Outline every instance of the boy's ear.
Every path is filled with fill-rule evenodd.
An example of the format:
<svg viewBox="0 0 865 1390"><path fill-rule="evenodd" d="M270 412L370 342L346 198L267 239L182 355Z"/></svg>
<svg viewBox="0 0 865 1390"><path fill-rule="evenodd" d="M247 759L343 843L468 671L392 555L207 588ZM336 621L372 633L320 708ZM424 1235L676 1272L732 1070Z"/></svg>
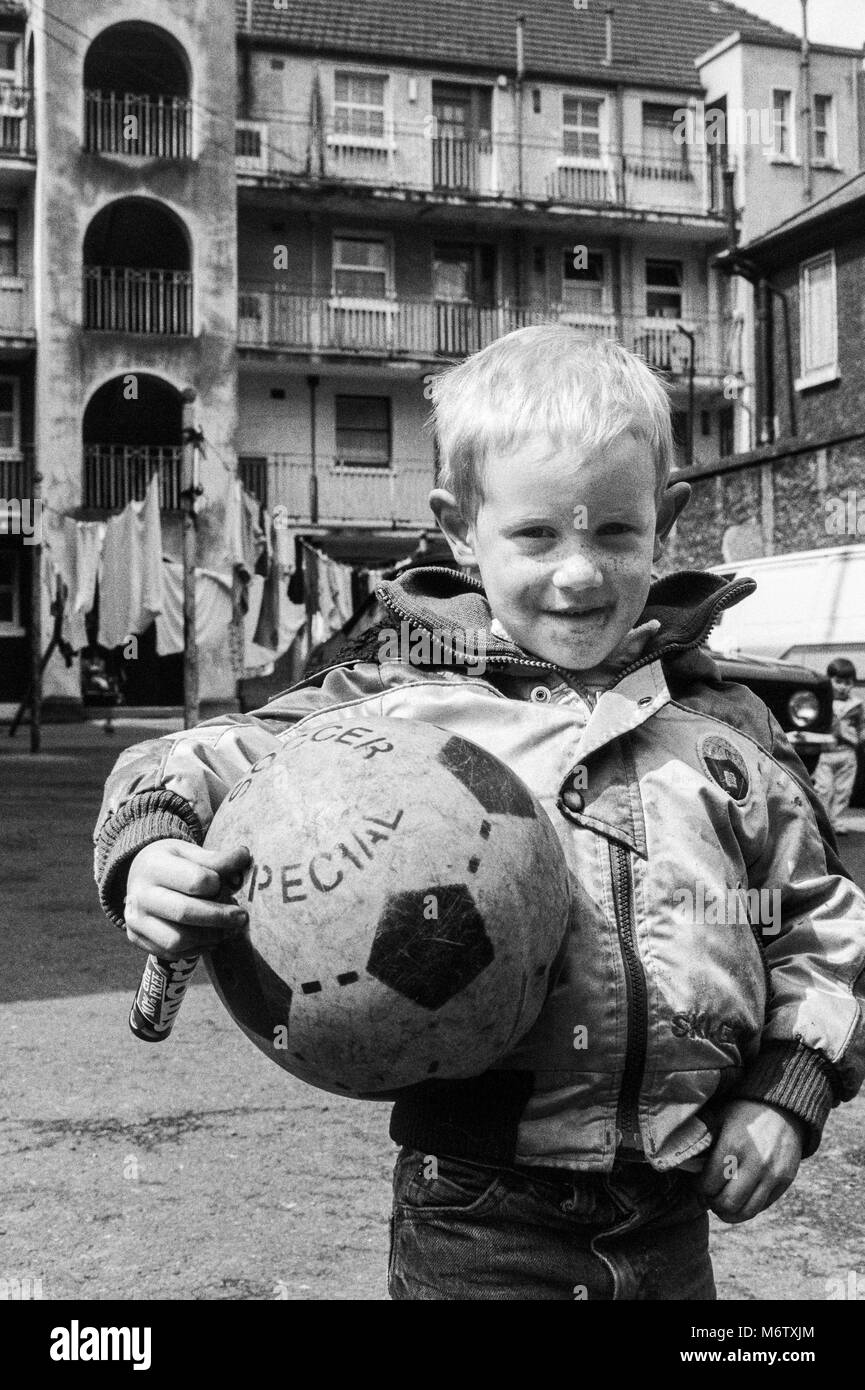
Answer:
<svg viewBox="0 0 865 1390"><path fill-rule="evenodd" d="M436 488L430 493L429 504L457 562L461 565L477 565L473 543L473 529L463 518L453 494L443 488Z"/></svg>
<svg viewBox="0 0 865 1390"><path fill-rule="evenodd" d="M667 487L658 506L656 521L656 530L653 557L656 560L660 559L664 542L678 517L686 506L691 496L691 486L682 480Z"/></svg>

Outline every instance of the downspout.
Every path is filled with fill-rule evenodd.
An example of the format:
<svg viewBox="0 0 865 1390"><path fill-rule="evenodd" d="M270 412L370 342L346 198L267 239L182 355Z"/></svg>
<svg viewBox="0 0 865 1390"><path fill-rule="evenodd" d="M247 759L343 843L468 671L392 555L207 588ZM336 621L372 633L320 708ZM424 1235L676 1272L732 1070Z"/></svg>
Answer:
<svg viewBox="0 0 865 1390"><path fill-rule="evenodd" d="M756 358L755 362L756 374L758 433L758 441L761 446L774 441L774 371L772 294L770 284L760 272L756 287Z"/></svg>
<svg viewBox="0 0 865 1390"><path fill-rule="evenodd" d="M524 143L523 120L524 88L525 69L524 50L525 16L521 15L516 19L516 79L515 86L518 194L521 199L524 193Z"/></svg>
<svg viewBox="0 0 865 1390"><path fill-rule="evenodd" d="M802 8L802 35L800 69L802 144L803 200L809 203L812 198L812 105L810 51L807 27L807 8L808 0L801 0Z"/></svg>

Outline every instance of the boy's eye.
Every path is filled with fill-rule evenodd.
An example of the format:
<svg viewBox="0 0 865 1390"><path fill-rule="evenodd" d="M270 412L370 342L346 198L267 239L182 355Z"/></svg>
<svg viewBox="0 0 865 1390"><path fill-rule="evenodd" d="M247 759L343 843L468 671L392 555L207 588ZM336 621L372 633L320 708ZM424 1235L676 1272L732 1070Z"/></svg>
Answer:
<svg viewBox="0 0 865 1390"><path fill-rule="evenodd" d="M554 534L553 528L539 525L537 526L523 528L515 533L518 537L527 539L544 538L548 538Z"/></svg>

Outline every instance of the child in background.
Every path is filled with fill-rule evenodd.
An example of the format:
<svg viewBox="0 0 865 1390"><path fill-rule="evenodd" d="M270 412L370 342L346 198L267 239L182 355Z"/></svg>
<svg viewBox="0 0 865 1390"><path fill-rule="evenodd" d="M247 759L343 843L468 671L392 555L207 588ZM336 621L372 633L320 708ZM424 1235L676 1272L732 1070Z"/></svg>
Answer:
<svg viewBox="0 0 865 1390"><path fill-rule="evenodd" d="M840 657L832 660L826 669L833 688L833 733L835 737L835 747L821 754L814 773L814 783L818 794L824 804L836 834L845 835L848 829L842 822L850 803L857 770L857 749L865 736L865 709L861 697L852 693L857 674L853 664L848 658Z"/></svg>

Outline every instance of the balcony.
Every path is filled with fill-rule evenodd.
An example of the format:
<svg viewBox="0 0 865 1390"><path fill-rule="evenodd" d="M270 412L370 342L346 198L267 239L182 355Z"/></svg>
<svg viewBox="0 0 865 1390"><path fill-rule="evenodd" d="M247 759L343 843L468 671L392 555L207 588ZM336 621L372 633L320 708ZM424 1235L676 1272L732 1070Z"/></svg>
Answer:
<svg viewBox="0 0 865 1390"><path fill-rule="evenodd" d="M102 511L121 511L131 500L143 500L151 477L158 469L160 482L160 507L165 511L180 510L181 463L183 450L180 446L152 445L137 446L113 444L85 443L84 448L84 462L82 504L84 508Z"/></svg>
<svg viewBox="0 0 865 1390"><path fill-rule="evenodd" d="M428 498L434 483L434 465L432 459L401 459L386 467L342 465L337 458L318 458L315 472L318 498L318 525L348 524L362 527L397 526L418 527L430 522ZM249 489L272 510L281 506L287 524L310 524L312 464L308 455L274 453L265 459L239 460L239 467Z"/></svg>
<svg viewBox="0 0 865 1390"><path fill-rule="evenodd" d="M588 311L562 303L519 305L505 300L489 306L415 298L374 301L294 294L282 289L242 289L239 298L238 345L243 348L380 358L461 359L507 333L521 327L554 322L568 323L583 335L615 338L641 354L656 369L674 374L688 372L689 342L677 329L676 320ZM696 334L694 373L698 376L723 376L723 335L721 322L704 315L696 320L683 317L682 322Z"/></svg>
<svg viewBox="0 0 865 1390"><path fill-rule="evenodd" d="M416 124L376 137L336 132L329 123L318 129L300 127L287 133L281 126L278 141L271 148L267 121L237 121L237 172L240 177L265 177L300 186L325 182L343 183L390 191L426 193L445 200L481 198L570 207L596 207L721 217L723 203L720 165L714 150L692 145L661 154L638 147L597 143L588 157L564 152L562 139L525 143L521 153L514 137L498 135L470 139L435 134L435 128Z"/></svg>
<svg viewBox="0 0 865 1390"><path fill-rule="evenodd" d="M156 335L187 336L192 333L192 272L183 270L144 269L109 266L85 266L83 323L85 328L92 330Z"/></svg>
<svg viewBox="0 0 865 1390"><path fill-rule="evenodd" d="M7 83L0 83L0 157L32 158L35 154L35 138L33 93L29 88L14 86Z"/></svg>
<svg viewBox="0 0 865 1390"><path fill-rule="evenodd" d="M123 94L89 90L85 92L84 131L84 147L90 153L180 160L190 158L192 149L192 104L184 97L129 93Z"/></svg>

